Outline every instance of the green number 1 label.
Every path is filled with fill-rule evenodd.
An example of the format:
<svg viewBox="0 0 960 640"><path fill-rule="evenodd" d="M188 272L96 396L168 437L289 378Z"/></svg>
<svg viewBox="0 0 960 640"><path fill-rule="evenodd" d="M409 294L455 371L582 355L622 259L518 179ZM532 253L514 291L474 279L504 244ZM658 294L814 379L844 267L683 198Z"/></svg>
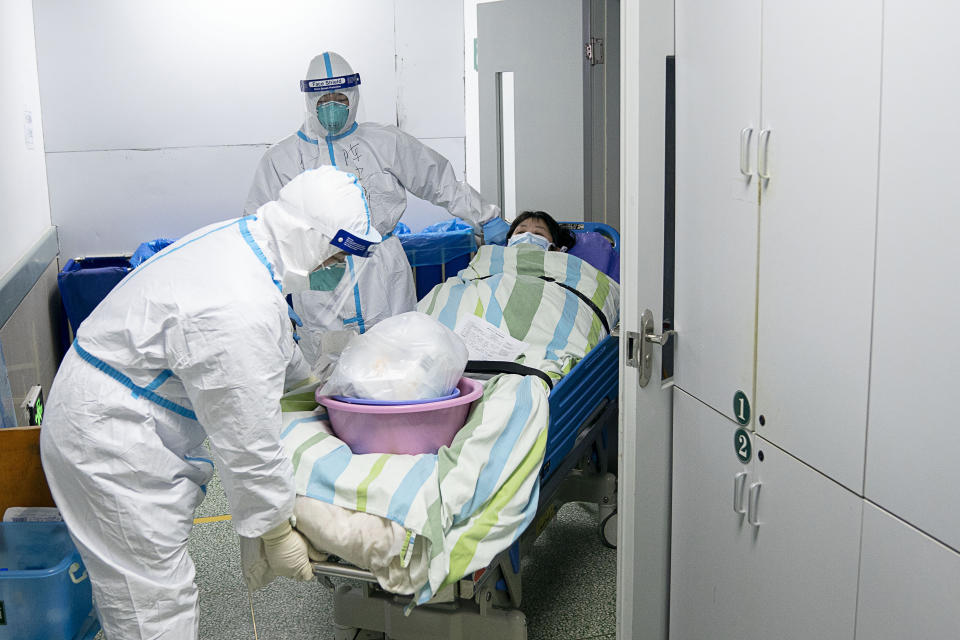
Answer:
<svg viewBox="0 0 960 640"><path fill-rule="evenodd" d="M746 395L743 391L738 390L734 396L733 403L734 414L739 424L744 425L748 424L750 420L750 405Z"/></svg>

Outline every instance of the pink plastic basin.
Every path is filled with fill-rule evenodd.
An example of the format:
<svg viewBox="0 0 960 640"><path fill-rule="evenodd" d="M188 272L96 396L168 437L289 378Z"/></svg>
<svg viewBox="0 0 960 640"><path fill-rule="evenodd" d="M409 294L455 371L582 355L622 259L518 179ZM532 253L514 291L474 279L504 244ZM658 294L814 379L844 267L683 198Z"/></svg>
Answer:
<svg viewBox="0 0 960 640"><path fill-rule="evenodd" d="M379 405L367 405L342 402L327 396L316 396L317 401L327 408L331 426L336 436L347 444L354 454L383 453L408 454L436 453L440 447L450 445L457 432L464 425L471 403L482 395L482 385L476 381L463 376L458 384L460 395L453 399L423 404Z"/></svg>

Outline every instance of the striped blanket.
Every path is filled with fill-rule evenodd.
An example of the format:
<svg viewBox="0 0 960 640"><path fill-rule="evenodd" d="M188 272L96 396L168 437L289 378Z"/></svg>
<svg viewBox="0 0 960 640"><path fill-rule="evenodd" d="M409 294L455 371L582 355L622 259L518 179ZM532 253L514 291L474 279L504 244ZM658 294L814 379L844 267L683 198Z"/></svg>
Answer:
<svg viewBox="0 0 960 640"><path fill-rule="evenodd" d="M332 434L322 407L317 411L285 414L284 446L293 461L298 494L330 505L383 518L399 525L404 539L373 546L370 558L357 558L331 547L331 539L313 540L320 548L371 569L387 590L415 594L415 603L426 602L441 588L484 566L517 539L535 515L539 494L538 474L545 452L549 419L548 391L543 381L533 376L499 375L486 382L481 400L473 404L466 423L452 443L434 455L354 454ZM615 282L575 256L523 246L509 248L483 246L467 268L438 286L421 301L417 308L453 328L464 313L478 316L530 345L516 361L541 369L555 379L563 376L608 333L603 325L613 326L618 320L619 287ZM396 566L424 567L398 580ZM384 550L399 557L396 562L376 555ZM312 527L298 524L305 533ZM389 564L392 570L376 570Z"/></svg>

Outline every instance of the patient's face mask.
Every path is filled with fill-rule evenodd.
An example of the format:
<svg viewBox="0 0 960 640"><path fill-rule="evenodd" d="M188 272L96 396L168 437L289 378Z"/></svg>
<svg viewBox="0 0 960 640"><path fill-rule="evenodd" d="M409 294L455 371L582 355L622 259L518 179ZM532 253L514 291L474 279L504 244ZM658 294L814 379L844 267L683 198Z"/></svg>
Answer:
<svg viewBox="0 0 960 640"><path fill-rule="evenodd" d="M334 291L343 278L346 268L346 263L341 260L330 265L321 267L309 274L309 289L312 291Z"/></svg>
<svg viewBox="0 0 960 640"><path fill-rule="evenodd" d="M349 115L349 106L336 101L328 101L326 102L318 103L316 111L318 120L323 127L331 134L338 134L344 127Z"/></svg>
<svg viewBox="0 0 960 640"><path fill-rule="evenodd" d="M509 239L507 246L510 247L522 244L530 244L538 247L545 251L554 246L548 239L540 235L530 232L523 232L525 233L515 234Z"/></svg>

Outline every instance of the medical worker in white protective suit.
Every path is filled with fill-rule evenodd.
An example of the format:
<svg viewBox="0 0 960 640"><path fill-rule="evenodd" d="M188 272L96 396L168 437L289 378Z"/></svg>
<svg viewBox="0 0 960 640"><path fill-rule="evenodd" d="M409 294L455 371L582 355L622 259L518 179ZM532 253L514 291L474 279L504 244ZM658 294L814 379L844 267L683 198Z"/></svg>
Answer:
<svg viewBox="0 0 960 640"><path fill-rule="evenodd" d="M256 171L245 209L248 214L276 196L281 187L304 170L324 165L333 165L356 174L360 179L368 199L376 228L384 237L384 242L373 250L368 261L375 263L367 268L355 286L353 299L339 316L331 312L329 305L330 294L310 292L293 298L294 307L304 322L300 344L308 360L315 363L320 355L319 332L328 329L350 329L360 334L384 318L413 310L416 303L415 289L410 266L399 240L390 236L406 209L406 191L446 209L451 215L460 217L480 233L482 223L500 214L497 206L481 204L480 194L464 181L458 181L450 162L440 154L394 126L356 122L359 99L360 77L340 55L328 51L312 59L300 87L305 96L306 120L299 130L271 147L264 155ZM350 259L346 268L354 269L358 261Z"/></svg>
<svg viewBox="0 0 960 640"><path fill-rule="evenodd" d="M156 639L187 640L198 636L197 590L187 544L194 516L214 467L203 441L208 439L230 504L233 524L239 536L261 539L272 572L302 580L311 579L307 542L290 525L295 496L291 463L280 445L282 396L287 368L298 357L284 293L304 290L338 270L317 267L360 254L382 238L371 224L367 202L355 177L328 166L299 175L252 216L210 225L187 236L132 271L82 323L51 388L41 440L43 462L50 488L89 572L102 624L108 640Z"/></svg>

